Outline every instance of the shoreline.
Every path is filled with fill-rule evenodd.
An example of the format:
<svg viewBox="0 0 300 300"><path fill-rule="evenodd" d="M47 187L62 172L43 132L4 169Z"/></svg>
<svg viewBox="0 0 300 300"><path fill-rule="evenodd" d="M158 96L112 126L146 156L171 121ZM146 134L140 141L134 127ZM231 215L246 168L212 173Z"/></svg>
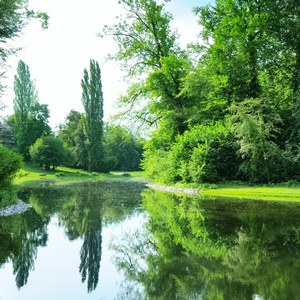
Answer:
<svg viewBox="0 0 300 300"><path fill-rule="evenodd" d="M147 183L146 186L153 189L168 192L178 193L191 194L198 195L200 191L200 189L194 189L178 188L161 185L159 185L152 183Z"/></svg>
<svg viewBox="0 0 300 300"><path fill-rule="evenodd" d="M10 206L6 206L6 207L0 209L0 217L2 216L6 217L7 216L13 215L20 214L26 211L31 206L26 204L23 201L19 200L18 203Z"/></svg>

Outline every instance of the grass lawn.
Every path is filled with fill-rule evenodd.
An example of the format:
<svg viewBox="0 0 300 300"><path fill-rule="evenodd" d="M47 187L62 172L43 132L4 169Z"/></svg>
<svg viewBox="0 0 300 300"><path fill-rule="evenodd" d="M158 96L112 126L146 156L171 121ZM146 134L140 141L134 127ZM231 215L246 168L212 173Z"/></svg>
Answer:
<svg viewBox="0 0 300 300"><path fill-rule="evenodd" d="M252 199L271 200L296 201L300 201L300 185L296 185L291 187L286 186L282 186L280 184L273 186L256 186L252 187L242 186L228 186L223 187L221 186L214 189L205 189L200 192L201 194L206 195L233 197Z"/></svg>
<svg viewBox="0 0 300 300"><path fill-rule="evenodd" d="M82 170L64 167L63 166L59 167L54 171L47 171L43 168L36 165L30 162L25 162L23 167L15 180L15 184L28 186L33 185L44 180L55 181L56 184L67 184L90 180L97 180L109 178L124 180L125 179L145 182L142 171L129 172L119 171L110 172L109 174L97 173L92 173L92 174ZM300 201L300 183L286 183L269 186L256 186L250 187L247 184L230 182L223 184L205 184L201 186L186 186L181 184L174 187L183 188L201 188L200 195L206 195L232 197L251 199L271 200L290 201ZM42 174L46 176L41 176Z"/></svg>
<svg viewBox="0 0 300 300"><path fill-rule="evenodd" d="M33 185L44 180L54 181L58 184L68 184L82 181L91 180L97 180L107 178L114 178L114 179L127 177L134 180L139 180L142 176L142 172L125 172L125 176L123 171L108 173L110 174L98 173L93 172L92 174L82 170L78 169L69 168L61 166L55 169L55 171L47 171L43 168L30 162L25 162L21 170L15 180L14 183L18 185L27 185L25 186Z"/></svg>

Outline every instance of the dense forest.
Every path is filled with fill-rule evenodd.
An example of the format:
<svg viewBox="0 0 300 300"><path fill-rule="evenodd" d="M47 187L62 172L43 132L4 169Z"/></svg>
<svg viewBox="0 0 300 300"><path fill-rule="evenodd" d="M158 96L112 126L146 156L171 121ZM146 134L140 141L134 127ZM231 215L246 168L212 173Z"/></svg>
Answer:
<svg viewBox="0 0 300 300"><path fill-rule="evenodd" d="M115 60L126 73L130 88L117 100L118 113L114 116L115 120L125 119L131 126L135 125L146 139L142 139L125 127L104 123L101 72L98 62L91 59L89 69L84 69L81 83L84 114L72 109L55 135L48 124L50 113L47 104L40 104L35 82L30 76L29 67L20 59L14 81L14 114L3 119L12 129L15 136L15 145L13 151L0 147L0 157L12 167L3 167L1 182L2 199L10 199L15 197L11 182L23 159L33 161L49 169L54 169L61 164L84 169L93 172L108 172L115 169L127 171L143 168L147 177L153 182L167 184L183 183L192 184L237 180L253 183L263 183L289 181L300 181L300 93L299 89L300 43L299 0L216 0L213 5L194 8L193 13L198 15L199 41L192 41L184 50L180 45L180 37L171 24L173 17L166 9L166 0L159 3L153 0L120 0L119 4L123 6L125 13L115 25L104 27L98 37L112 36L117 46L117 51L109 55L108 60ZM18 50L9 47L8 41L21 34L24 27L31 18L41 19L43 29L47 28L49 16L45 13L29 11L27 1L0 1L0 51L1 77L5 76L6 58ZM6 88L0 85L1 93Z"/></svg>
<svg viewBox="0 0 300 300"><path fill-rule="evenodd" d="M100 36L113 36L118 48L117 52L110 55L109 59L119 61L123 69L127 71L131 84L127 91L118 101L120 111L116 118L126 116L131 120L152 128L151 137L145 146L145 156L142 165L151 181L167 184L215 182L227 180L240 180L255 183L277 182L292 180L299 180L300 176L300 121L299 67L300 63L300 3L295 0L216 0L213 6L195 7L194 12L198 17L200 41L192 43L185 49L180 48L178 34L171 26L172 15L165 10L165 4L158 4L153 0L120 0L127 13L117 25L105 27Z"/></svg>

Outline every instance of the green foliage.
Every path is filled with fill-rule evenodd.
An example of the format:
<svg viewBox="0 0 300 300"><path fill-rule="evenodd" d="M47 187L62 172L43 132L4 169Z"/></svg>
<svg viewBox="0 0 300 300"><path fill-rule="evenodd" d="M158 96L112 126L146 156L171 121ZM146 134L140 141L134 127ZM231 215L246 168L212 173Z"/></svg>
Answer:
<svg viewBox="0 0 300 300"><path fill-rule="evenodd" d="M239 145L238 153L243 160L239 168L241 178L255 183L260 182L284 181L292 179L288 173L292 168L290 167L296 163L291 163L292 157L289 158L274 142L278 133L278 126L281 120L275 109L267 104L269 102L264 99L247 99L239 104L231 107L232 115L231 120Z"/></svg>
<svg viewBox="0 0 300 300"><path fill-rule="evenodd" d="M111 54L108 59L114 59L121 62L123 68L128 74L129 78L137 78L138 82L133 81L129 87L126 94L121 96L118 100L118 105L121 111L116 117L118 119L122 116L134 121L147 128L157 125L164 121L172 133L173 138L179 133L183 133L187 128L187 121L193 103L183 95L179 95L181 82L187 74L191 64L187 58L186 52L180 49L177 43L178 35L176 31L171 29L170 23L172 19L172 15L165 11L164 4L158 4L153 0L122 0L118 2L123 5L126 11L126 17L120 21L120 23L109 27L105 26L102 36L112 35L118 46L118 50L116 54ZM144 80L140 80L141 76Z"/></svg>
<svg viewBox="0 0 300 300"><path fill-rule="evenodd" d="M140 163L142 158L143 148L143 140L138 138L131 132L124 127L118 126L107 126L105 133L105 150L108 156L112 157L116 157L116 161L115 170L128 171L135 171L140 169Z"/></svg>
<svg viewBox="0 0 300 300"><path fill-rule="evenodd" d="M262 83L259 78L261 72L273 74L279 71L282 74L286 73L293 78L297 77L299 73L299 44L295 43L299 36L299 7L294 0L282 1L278 0L258 1L236 1L216 0L214 7L197 8L195 11L199 14L199 22L204 28L201 35L209 44L206 57L209 70L219 76L225 76L227 79L227 83L223 90L223 98L229 97L229 101L238 101L252 97L256 98L261 96L262 88ZM295 79L286 81L285 89L292 88L295 92ZM282 57L293 57L293 63L282 63Z"/></svg>
<svg viewBox="0 0 300 300"><path fill-rule="evenodd" d="M108 59L113 59L121 62L124 69L132 76L137 74L141 74L150 69L160 67L162 57L167 57L172 53L179 53L180 51L175 42L178 36L176 32L171 29L170 24L172 18L171 14L164 11L164 4L158 4L153 0L120 0L119 3L125 7L127 13L125 18L121 18L120 23L109 27L105 25L103 32L100 36L112 35L118 46L118 50L116 54L111 54Z"/></svg>
<svg viewBox="0 0 300 300"><path fill-rule="evenodd" d="M228 126L220 123L206 125L198 125L181 135L177 136L176 142L172 144L169 151L157 150L151 146L152 141L146 145L145 158L143 162L143 167L145 168L146 174L149 178L167 183L174 183L178 181L199 183L208 182L216 182L222 180L229 180L235 178L237 172L238 160L236 156L237 146L233 135Z"/></svg>
<svg viewBox="0 0 300 300"><path fill-rule="evenodd" d="M78 128L82 118L81 113L75 110L71 110L68 115L65 119L65 123L59 125L59 131L58 135L64 142L67 146L68 147L75 147L76 143L75 138L76 140L76 136L78 133Z"/></svg>
<svg viewBox="0 0 300 300"><path fill-rule="evenodd" d="M1 160L0 169L0 207L2 207L16 203L16 189L13 184L13 181L16 176L16 174L20 169L22 165L22 159L19 155L0 144L0 162Z"/></svg>
<svg viewBox="0 0 300 300"><path fill-rule="evenodd" d="M66 175L67 174L63 172L62 172L55 173L55 176L58 177L65 177Z"/></svg>
<svg viewBox="0 0 300 300"><path fill-rule="evenodd" d="M37 139L44 135L50 135L51 129L48 124L49 112L48 105L42 104L44 105L39 104L37 92L35 90L35 85L30 76L29 68L23 61L19 61L17 71L18 75L15 75L14 88L15 93L14 104L14 122L12 123L14 131L16 135L16 149L25 159L29 159L29 147L34 144Z"/></svg>
<svg viewBox="0 0 300 300"><path fill-rule="evenodd" d="M62 141L59 139L52 136L43 137L38 139L33 146L30 147L30 153L32 161L44 166L46 170L50 170L51 165L53 170L58 166L63 163L66 159L66 155L67 153Z"/></svg>
<svg viewBox="0 0 300 300"><path fill-rule="evenodd" d="M172 184L178 182L199 184L227 180L240 180L252 182L278 182L299 179L299 147L300 143L299 126L299 70L300 62L299 31L299 3L294 0L239 1L227 0L216 0L214 5L194 9L203 28L201 35L206 45L192 45L189 52L180 49L177 43L177 33L170 29L171 15L165 11L165 4L158 4L153 0L120 0L127 13L119 24L104 28L103 35L112 35L118 45L118 52L109 57L121 62L130 79L135 79L129 88L126 95L121 96L118 103L122 111L115 118L128 114L131 120L139 121L141 125L157 126L151 135L151 141L147 142L143 167L151 180L166 184ZM227 124L227 120L231 120L231 124Z"/></svg>
<svg viewBox="0 0 300 300"><path fill-rule="evenodd" d="M85 138L84 142L87 154L87 168L89 172L96 171L104 171L104 164L108 166L107 162L103 163L104 156L103 143L102 139L103 135L103 97L101 77L101 71L98 62L90 59L90 76L86 69L84 69L84 76L81 82L82 90L82 101L85 112L82 116L83 131Z"/></svg>

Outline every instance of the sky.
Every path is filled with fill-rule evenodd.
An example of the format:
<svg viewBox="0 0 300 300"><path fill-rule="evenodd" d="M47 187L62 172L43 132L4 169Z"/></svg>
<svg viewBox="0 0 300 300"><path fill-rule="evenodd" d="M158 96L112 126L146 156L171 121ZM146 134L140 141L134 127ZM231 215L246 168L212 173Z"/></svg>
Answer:
<svg viewBox="0 0 300 300"><path fill-rule="evenodd" d="M2 99L7 107L1 114L5 116L13 113L13 103L14 93L13 88L14 76L17 72L17 65L19 60L23 60L28 65L31 76L35 81L40 104L48 104L50 112L49 124L53 130L57 130L57 126L64 123L66 117L72 108L83 113L81 98L82 91L80 82L83 76L83 69L89 69L89 59L95 59L100 64L104 99L104 120L108 121L110 116L115 112L114 104L119 96L126 91L127 86L123 79L124 73L120 72L120 67L115 61L106 61L107 54L116 52L117 48L112 38L108 37L101 38L97 36L105 25L113 25L119 21L115 17L125 13L117 0L29 0L29 8L47 13L50 17L48 30L42 30L39 21L33 19L23 31L22 35L14 40L13 44L23 49L8 59L9 68L6 74L6 79L2 82L9 87ZM170 25L177 29L180 35L180 43L183 48L189 43L195 41L201 29L197 22L197 18L192 11L193 7L209 4L209 0L173 0L166 4L166 11L172 12L174 19Z"/></svg>

